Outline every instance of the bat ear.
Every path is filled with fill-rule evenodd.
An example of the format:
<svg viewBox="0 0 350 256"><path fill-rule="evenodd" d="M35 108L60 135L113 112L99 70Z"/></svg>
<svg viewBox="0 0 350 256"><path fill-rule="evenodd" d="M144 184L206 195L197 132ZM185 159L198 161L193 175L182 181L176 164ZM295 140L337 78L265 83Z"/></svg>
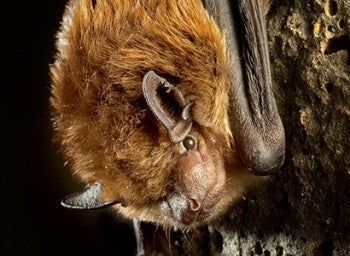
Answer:
<svg viewBox="0 0 350 256"><path fill-rule="evenodd" d="M161 124L166 128L169 137L172 142L176 143L183 140L187 135L191 129L192 123L190 112L193 103L187 103L181 91L163 78L159 76L153 71L149 71L144 77L142 85L143 93L146 100L148 106L152 112ZM165 101L181 109L181 115L176 116L170 112L165 104L162 104L162 97L160 96L161 92L165 93L167 98Z"/></svg>
<svg viewBox="0 0 350 256"><path fill-rule="evenodd" d="M92 185L88 186L85 190L80 193L77 193L69 196L61 201L61 205L66 208L73 209L87 210L94 209L99 209L103 208L119 203L118 201L109 201L105 202L101 200L102 185L101 184L97 182Z"/></svg>

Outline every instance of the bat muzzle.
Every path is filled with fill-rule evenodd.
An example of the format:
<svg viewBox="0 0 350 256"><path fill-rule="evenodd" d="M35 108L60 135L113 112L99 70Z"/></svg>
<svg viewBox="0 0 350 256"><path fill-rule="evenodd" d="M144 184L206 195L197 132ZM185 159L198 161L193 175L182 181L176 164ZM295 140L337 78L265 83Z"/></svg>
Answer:
<svg viewBox="0 0 350 256"><path fill-rule="evenodd" d="M164 214L171 217L176 221L187 226L195 225L197 223L203 222L210 214L215 207L217 201L212 205L205 205L205 203L198 200L192 198L188 198L183 195L179 194L174 194L164 201L161 205L161 209Z"/></svg>

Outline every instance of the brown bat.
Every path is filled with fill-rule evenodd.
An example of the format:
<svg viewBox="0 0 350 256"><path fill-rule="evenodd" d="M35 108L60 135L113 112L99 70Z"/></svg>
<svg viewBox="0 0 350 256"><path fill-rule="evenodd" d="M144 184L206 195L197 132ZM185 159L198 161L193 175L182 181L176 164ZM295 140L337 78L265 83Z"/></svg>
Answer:
<svg viewBox="0 0 350 256"><path fill-rule="evenodd" d="M262 2L254 0L229 1L171 0L71 0L66 10L58 37L57 44L58 51L55 63L51 66L53 119L58 141L75 175L87 184L87 189L62 201L64 207L80 209L94 209L113 205L123 216L167 226L190 227L209 222L224 212L246 189L264 179L260 175L269 175L279 170L284 160L284 132L272 91L267 39Z"/></svg>

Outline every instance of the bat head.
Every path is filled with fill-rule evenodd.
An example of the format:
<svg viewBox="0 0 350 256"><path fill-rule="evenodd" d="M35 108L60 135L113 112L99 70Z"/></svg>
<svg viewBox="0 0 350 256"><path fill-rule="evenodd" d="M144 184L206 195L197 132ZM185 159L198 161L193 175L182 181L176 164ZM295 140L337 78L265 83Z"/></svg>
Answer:
<svg viewBox="0 0 350 256"><path fill-rule="evenodd" d="M142 90L149 114L144 117L151 123L152 131L148 129L141 142L131 142L131 148L125 145L126 151L134 154L134 160L130 154L127 163L120 161L114 162L121 171L109 172L115 168L109 166L107 173L98 176L98 182L88 187L85 191L68 197L62 201L62 205L69 208L82 209L97 209L112 205L126 216L133 217L162 224L180 227L195 226L209 221L221 213L244 186L237 181L242 181L241 175L248 172L226 172L233 165L227 160L232 158L232 150L227 147L225 137L219 130L201 125L204 120L197 120L203 116L194 115L192 110L195 106L195 102L186 100L182 90L158 75L154 71L150 71L143 77ZM143 143L149 140L147 136L150 132L158 135L164 143L158 144L151 149ZM147 152L147 155L138 156L140 151ZM230 179L237 179L233 184ZM159 163L165 164L160 167ZM141 148L139 152L137 147Z"/></svg>
<svg viewBox="0 0 350 256"><path fill-rule="evenodd" d="M196 124L191 113L191 108L194 102L186 102L184 96L180 90L156 74L152 70L145 75L143 82L143 92L148 106L156 118L165 128L174 149L174 164L171 170L171 185L168 189L168 192L162 203L160 208L162 212L178 221L186 224L206 219L209 215L218 202L224 189L225 183L225 174L224 161L222 151L222 145L214 131L202 129ZM181 111L172 111L161 103L165 101L174 108ZM166 99L161 99L162 91Z"/></svg>
<svg viewBox="0 0 350 256"><path fill-rule="evenodd" d="M187 227L211 221L226 210L232 201L240 197L247 186L256 183L257 177L253 175L240 163L231 131L229 113L229 90L230 82L227 74L228 60L224 37L215 23L205 10L200 1L141 1L108 1L97 1L95 6L89 0L71 1L57 38L58 53L56 61L51 67L52 83L52 94L51 101L56 136L75 175L89 186L84 192L66 198L62 203L66 207L82 209L94 209L113 205L123 216L170 226Z"/></svg>

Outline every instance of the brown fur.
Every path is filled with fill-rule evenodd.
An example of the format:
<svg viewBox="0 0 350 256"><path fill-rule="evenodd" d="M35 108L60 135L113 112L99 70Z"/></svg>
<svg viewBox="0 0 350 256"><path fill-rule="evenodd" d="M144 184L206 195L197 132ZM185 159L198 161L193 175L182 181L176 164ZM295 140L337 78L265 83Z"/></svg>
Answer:
<svg viewBox="0 0 350 256"><path fill-rule="evenodd" d="M221 137L222 149L225 158L227 185L216 210L208 220L213 218L224 210L233 200L241 195L247 185L254 183L254 177L237 165L236 155L228 122L228 96L227 57L224 38L213 20L204 9L200 1L194 0L173 1L169 0L98 0L95 7L90 0L72 0L67 9L57 43L58 50L57 59L51 68L52 80L52 96L53 118L58 140L75 174L86 183L101 181L104 186L104 198L113 200L118 199L130 207L117 207L124 215L163 224L181 225L161 214L157 202L166 196L168 186L174 175L171 171L175 161L174 150L163 126L158 123L146 105L141 89L142 79L147 71L153 70L180 88L187 100L195 102L192 112L193 118L202 129L213 129Z"/></svg>

